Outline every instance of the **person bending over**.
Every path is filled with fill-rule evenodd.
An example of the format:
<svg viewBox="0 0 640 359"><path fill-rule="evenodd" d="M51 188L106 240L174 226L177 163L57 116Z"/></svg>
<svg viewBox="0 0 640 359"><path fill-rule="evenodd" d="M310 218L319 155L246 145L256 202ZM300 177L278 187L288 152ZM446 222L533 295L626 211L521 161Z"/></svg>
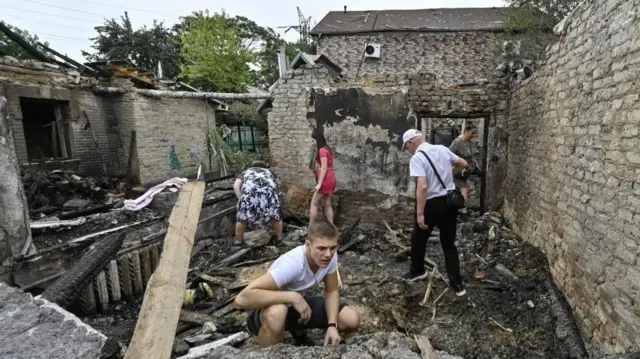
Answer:
<svg viewBox="0 0 640 359"><path fill-rule="evenodd" d="M235 239L229 243L231 249L234 250L242 249L243 239L249 223L256 224L272 223L278 242L282 240L283 225L282 221L280 203L278 195L277 180L273 173L268 169L266 164L260 161L254 161L249 168L239 174L234 183L234 193L238 199L236 216L237 222L235 228Z"/></svg>
<svg viewBox="0 0 640 359"><path fill-rule="evenodd" d="M337 271L338 257L336 252L339 234L337 228L323 216L310 223L306 242L282 255L272 264L267 273L253 281L237 295L234 305L237 309L249 310L247 321L249 331L258 337L258 343L262 348L284 342L285 331L289 331L298 345L314 345L305 332L306 329L326 329L325 345L337 345L341 340L339 332L353 332L360 326L360 317L358 312L344 303L340 298ZM324 280L325 291L324 296L307 296L305 292Z"/></svg>

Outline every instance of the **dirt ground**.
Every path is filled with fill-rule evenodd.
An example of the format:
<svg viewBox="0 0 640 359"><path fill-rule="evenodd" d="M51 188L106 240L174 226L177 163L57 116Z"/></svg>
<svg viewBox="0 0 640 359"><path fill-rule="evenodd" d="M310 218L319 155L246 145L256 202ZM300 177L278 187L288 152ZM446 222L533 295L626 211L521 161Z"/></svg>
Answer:
<svg viewBox="0 0 640 359"><path fill-rule="evenodd" d="M428 280L412 283L403 282L399 276L409 268L408 254L393 242L388 232L363 231L357 228L349 238L355 238L363 234L363 239L339 255L339 267L344 285L342 296L362 313L362 327L358 334L381 332L398 332L411 335L422 334L429 337L435 349L466 358L562 358L560 341L556 336L556 320L552 313L551 299L544 283L548 275L548 265L542 252L528 244L523 243L504 226L498 216L487 215L481 217L462 219L458 227L458 246L467 293L466 297L458 298L450 289L442 294L447 287L443 279L435 278L427 306L418 305L425 293ZM219 261L231 255L226 245L229 238L216 238L192 260L189 281L194 280L198 272L221 278L226 285L213 285L214 298L206 298L201 291L195 304L184 306L188 311L205 311L215 305L224 308L213 313L217 326L229 333L243 329L246 314L221 305L240 289L232 289L263 273L274 258L292 247L269 246L253 249L235 263L235 267L216 268ZM127 345L133 330L141 301L120 305L113 313L83 319L118 343ZM442 251L436 234L429 239L426 256L435 261L445 277ZM402 246L410 247L410 229L396 233ZM519 278L511 280L493 268L500 263ZM323 333L316 332L311 336L322 345ZM492 227L495 237L490 245L487 240ZM245 346L255 346L255 337L245 342ZM315 288L316 293L321 293L323 288ZM255 261L267 261L260 264Z"/></svg>

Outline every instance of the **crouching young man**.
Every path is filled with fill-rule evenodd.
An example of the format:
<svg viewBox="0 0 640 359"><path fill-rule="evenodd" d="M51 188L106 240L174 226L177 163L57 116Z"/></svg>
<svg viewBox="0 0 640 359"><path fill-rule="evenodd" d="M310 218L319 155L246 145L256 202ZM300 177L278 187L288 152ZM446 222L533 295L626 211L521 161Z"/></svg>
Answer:
<svg viewBox="0 0 640 359"><path fill-rule="evenodd" d="M298 345L314 345L305 332L306 329L326 329L325 345L338 345L341 339L339 332L353 332L359 327L360 319L358 312L347 306L340 300L337 270L338 257L336 253L339 235L337 228L324 217L310 223L306 242L279 257L271 266L267 273L250 283L235 299L235 308L250 310L247 321L249 331L258 336L258 343L262 348L284 342L285 330L290 332ZM319 283L324 280L325 296L305 297L306 291Z"/></svg>

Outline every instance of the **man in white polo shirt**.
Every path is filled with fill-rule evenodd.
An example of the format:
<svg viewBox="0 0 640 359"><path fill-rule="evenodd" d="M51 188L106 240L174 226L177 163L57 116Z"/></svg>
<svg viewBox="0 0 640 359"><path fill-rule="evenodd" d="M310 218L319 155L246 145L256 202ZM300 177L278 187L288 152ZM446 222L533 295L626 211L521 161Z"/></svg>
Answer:
<svg viewBox="0 0 640 359"><path fill-rule="evenodd" d="M338 331L347 332L354 331L359 327L360 321L358 312L347 306L340 300L337 270L338 257L336 253L339 234L337 228L323 216L310 223L306 243L297 247L282 255L272 264L267 273L250 283L235 299L235 308L250 310L247 321L249 331L258 336L258 344L263 347L283 343L285 330L289 331L299 345L313 345L312 341L305 335L305 330L313 328L326 329L325 345L337 345L341 339ZM306 291L320 283L325 282L325 296L306 297Z"/></svg>
<svg viewBox="0 0 640 359"><path fill-rule="evenodd" d="M458 209L448 206L446 198L447 192L454 189L453 174L464 170L468 165L464 159L460 158L443 145L432 145L426 142L421 132L412 128L404 133L402 149L408 151L413 154L410 161L410 176L417 178L416 189L416 222L411 241L411 269L401 278L408 281L414 281L426 278L427 274L424 267L424 259L427 241L433 229L437 226L440 231L440 239L445 259L445 263L450 284L458 296L462 296L466 294L460 273L458 253L455 245Z"/></svg>

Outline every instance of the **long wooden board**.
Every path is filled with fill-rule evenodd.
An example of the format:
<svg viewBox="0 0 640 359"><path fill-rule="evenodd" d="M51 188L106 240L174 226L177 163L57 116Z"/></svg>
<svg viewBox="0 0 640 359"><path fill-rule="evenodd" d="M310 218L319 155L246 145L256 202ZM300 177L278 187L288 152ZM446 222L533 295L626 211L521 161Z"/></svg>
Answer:
<svg viewBox="0 0 640 359"><path fill-rule="evenodd" d="M184 295L190 258L204 195L205 182L187 182L182 188L169 220L169 226L164 242L162 254L157 268L149 280L132 340L124 358L129 359L140 359L144 358L165 359L170 359L175 334L179 319Z"/></svg>

